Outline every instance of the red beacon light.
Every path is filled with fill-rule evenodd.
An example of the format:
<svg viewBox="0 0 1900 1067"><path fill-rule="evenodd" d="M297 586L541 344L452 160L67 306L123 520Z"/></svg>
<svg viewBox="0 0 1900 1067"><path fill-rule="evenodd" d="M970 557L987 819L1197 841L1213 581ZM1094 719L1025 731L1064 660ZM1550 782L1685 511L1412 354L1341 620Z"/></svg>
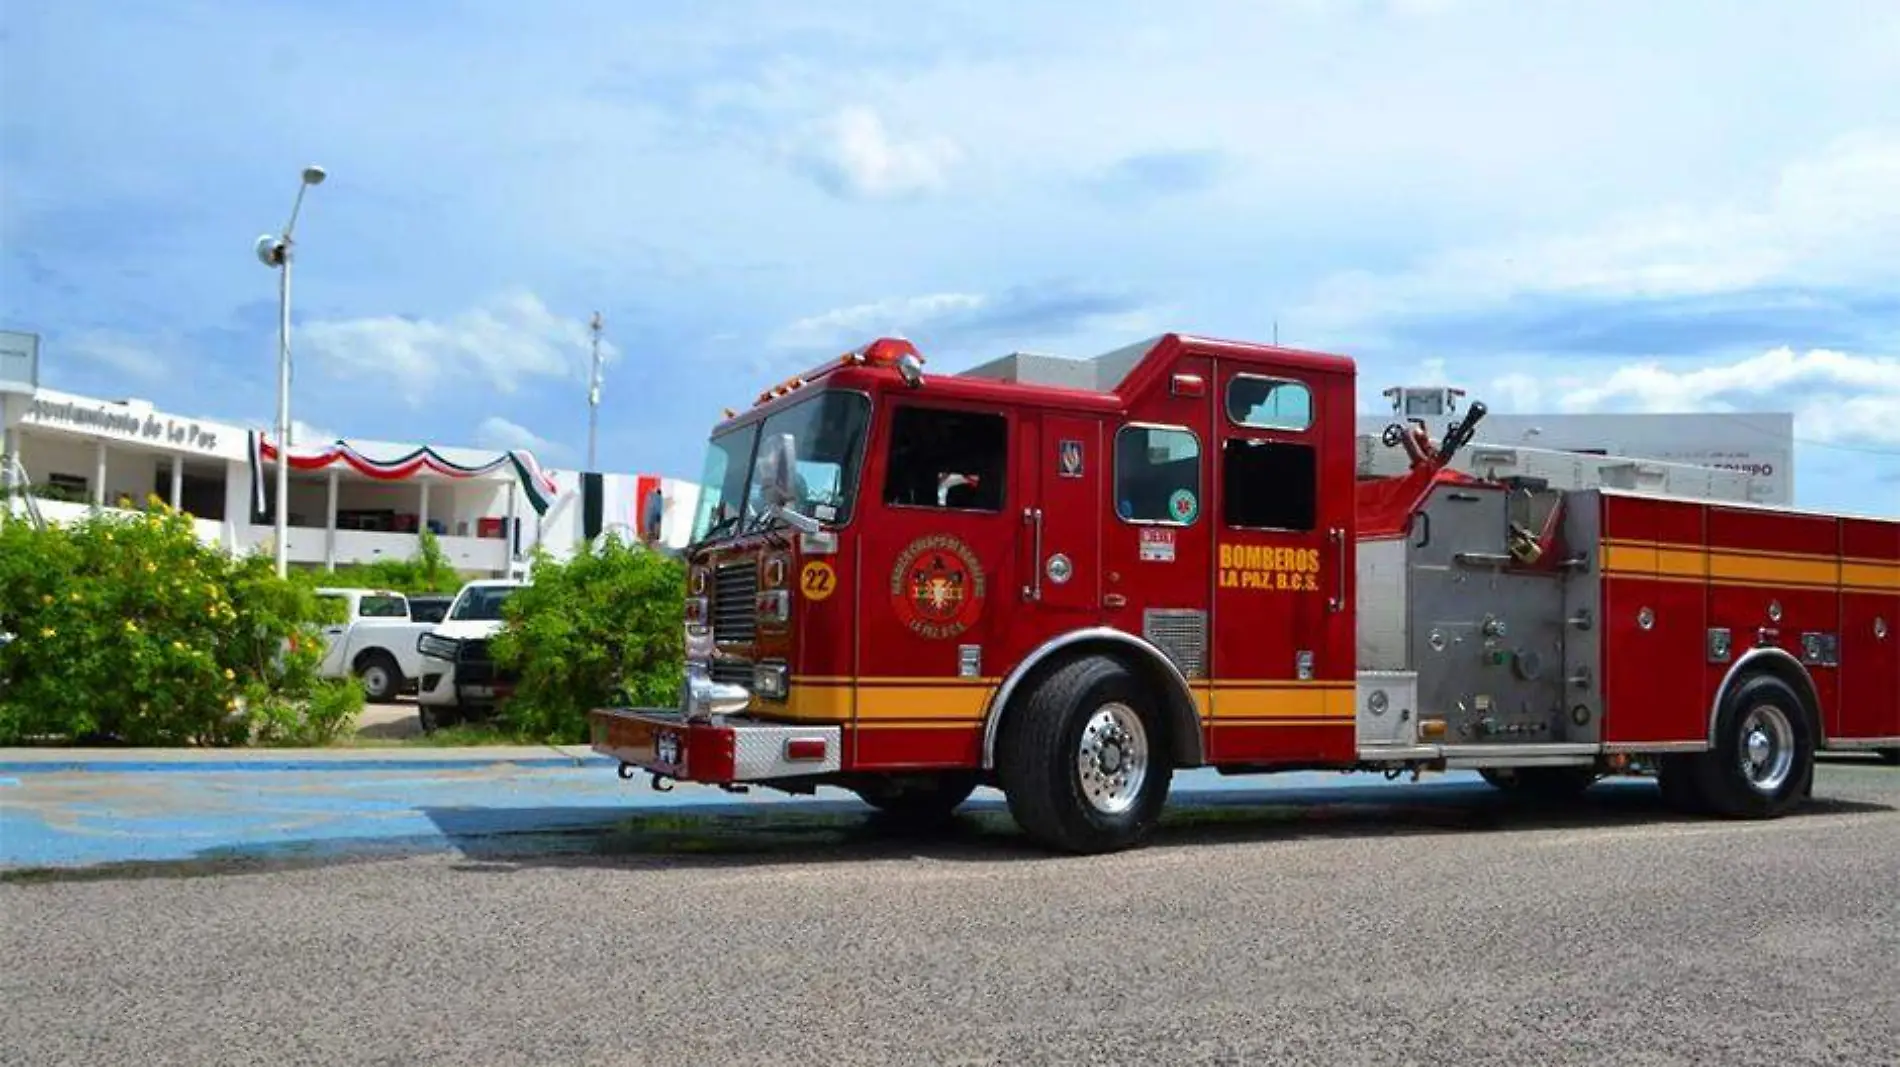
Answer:
<svg viewBox="0 0 1900 1067"><path fill-rule="evenodd" d="M907 384L914 388L923 385L922 366L925 359L912 343L902 338L880 338L864 346L845 353L839 357L763 391L756 398L754 406L761 405L795 391L835 367L853 365L896 369Z"/></svg>

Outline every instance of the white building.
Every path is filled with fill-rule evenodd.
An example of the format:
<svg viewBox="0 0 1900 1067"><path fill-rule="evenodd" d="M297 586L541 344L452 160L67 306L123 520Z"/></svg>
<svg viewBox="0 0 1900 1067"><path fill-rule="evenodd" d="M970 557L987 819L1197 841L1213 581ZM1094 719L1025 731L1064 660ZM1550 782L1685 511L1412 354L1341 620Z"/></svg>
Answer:
<svg viewBox="0 0 1900 1067"><path fill-rule="evenodd" d="M1541 414L1505 414L1492 411L1478 425L1472 447L1533 449L1622 457L1748 473L1750 498L1758 504L1791 505L1793 501L1793 413ZM1389 412L1358 415L1357 434L1377 437L1386 425L1422 418L1435 440L1465 415L1464 391L1441 386L1388 388L1383 395L1392 402Z"/></svg>
<svg viewBox="0 0 1900 1067"><path fill-rule="evenodd" d="M616 529L631 538L639 528L640 502L657 488L666 502L661 541L674 549L685 545L698 497L697 485L653 476L542 469L531 454L353 439L319 444L293 443L288 491L288 560L292 566L329 569L342 564L413 558L422 528L433 530L452 565L473 576L506 576L517 572L536 544L563 559L585 538ZM59 523L101 508L141 507L152 494L193 516L201 540L232 552L275 551L275 448L265 435L237 426L157 410L140 400L108 401L15 382L8 403L7 452L19 458L45 520Z"/></svg>

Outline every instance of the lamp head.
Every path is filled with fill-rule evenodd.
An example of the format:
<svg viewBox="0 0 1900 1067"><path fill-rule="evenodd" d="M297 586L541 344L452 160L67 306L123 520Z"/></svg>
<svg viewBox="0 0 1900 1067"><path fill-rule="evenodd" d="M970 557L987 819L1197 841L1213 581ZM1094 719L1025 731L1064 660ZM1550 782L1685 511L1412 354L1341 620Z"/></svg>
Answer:
<svg viewBox="0 0 1900 1067"><path fill-rule="evenodd" d="M277 236L265 233L258 238L255 247L256 256L263 265L274 268L282 265L284 249L281 239Z"/></svg>
<svg viewBox="0 0 1900 1067"><path fill-rule="evenodd" d="M322 183L327 176L326 171L321 166L311 165L303 169L302 179L305 184L314 186Z"/></svg>

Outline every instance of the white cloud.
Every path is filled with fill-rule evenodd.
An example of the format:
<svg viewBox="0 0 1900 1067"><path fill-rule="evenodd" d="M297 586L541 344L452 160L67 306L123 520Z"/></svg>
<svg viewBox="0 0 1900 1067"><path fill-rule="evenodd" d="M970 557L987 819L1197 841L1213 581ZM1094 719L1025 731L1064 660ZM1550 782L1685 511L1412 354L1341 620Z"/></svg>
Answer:
<svg viewBox="0 0 1900 1067"><path fill-rule="evenodd" d="M60 348L63 354L95 365L105 370L146 382L160 381L167 377L167 357L155 350L145 341L111 330L94 329L84 331L62 341Z"/></svg>
<svg viewBox="0 0 1900 1067"><path fill-rule="evenodd" d="M1689 367L1667 366L1653 362L1626 364L1598 374L1537 376L1510 374L1492 381L1488 392L1503 407L1520 411L1678 413L1688 412L1793 411L1797 438L1831 444L1900 447L1900 358L1857 355L1818 348L1801 353L1782 346L1742 360Z"/></svg>
<svg viewBox="0 0 1900 1067"><path fill-rule="evenodd" d="M544 456L560 455L566 451L564 446L535 434L526 428L500 416L490 416L479 424L476 435L478 443L485 447L501 450L525 450Z"/></svg>
<svg viewBox="0 0 1900 1067"><path fill-rule="evenodd" d="M1303 323L1363 322L1391 314L1478 308L1525 296L1636 298L1703 296L1779 285L1822 286L1877 282L1891 273L1891 249L1900 243L1900 151L1900 131L1863 133L1840 139L1817 156L1785 164L1772 184L1748 198L1706 203L1682 203L1620 214L1584 228L1450 250L1429 258L1411 271L1382 276L1353 271L1326 279L1300 317Z"/></svg>
<svg viewBox="0 0 1900 1067"><path fill-rule="evenodd" d="M877 112L865 106L850 106L837 111L808 134L799 154L816 178L835 193L874 198L900 197L944 188L949 171L961 155L956 143L942 136L919 136L906 139L893 136Z"/></svg>
<svg viewBox="0 0 1900 1067"><path fill-rule="evenodd" d="M511 394L527 379L542 378L585 381L590 359L590 334L585 320L557 316L534 293L518 292L444 319L410 319L391 315L311 322L300 329L294 343L334 374L350 376L367 384L384 383L417 407L428 401L432 390L441 385L467 383ZM604 362L617 357L615 345L603 339L601 347Z"/></svg>
<svg viewBox="0 0 1900 1067"><path fill-rule="evenodd" d="M341 438L339 434L327 428L314 425L293 417L291 424L291 440L293 447L303 447L333 443ZM274 418L269 424L274 427Z"/></svg>
<svg viewBox="0 0 1900 1067"><path fill-rule="evenodd" d="M831 310L795 321L782 330L778 339L780 344L793 347L856 344L881 336L901 335L922 325L955 313L975 311L984 307L988 301L984 295L951 292L888 299Z"/></svg>

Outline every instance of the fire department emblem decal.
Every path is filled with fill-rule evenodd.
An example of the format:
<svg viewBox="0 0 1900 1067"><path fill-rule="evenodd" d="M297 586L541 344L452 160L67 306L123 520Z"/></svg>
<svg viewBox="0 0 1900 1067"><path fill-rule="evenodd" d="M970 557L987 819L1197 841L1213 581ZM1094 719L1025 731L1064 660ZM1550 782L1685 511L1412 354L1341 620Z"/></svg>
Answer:
<svg viewBox="0 0 1900 1067"><path fill-rule="evenodd" d="M891 573L891 602L900 620L914 633L929 639L947 639L961 634L980 617L985 593L985 576L976 555L960 540L950 535L932 535L915 540L899 556Z"/></svg>

